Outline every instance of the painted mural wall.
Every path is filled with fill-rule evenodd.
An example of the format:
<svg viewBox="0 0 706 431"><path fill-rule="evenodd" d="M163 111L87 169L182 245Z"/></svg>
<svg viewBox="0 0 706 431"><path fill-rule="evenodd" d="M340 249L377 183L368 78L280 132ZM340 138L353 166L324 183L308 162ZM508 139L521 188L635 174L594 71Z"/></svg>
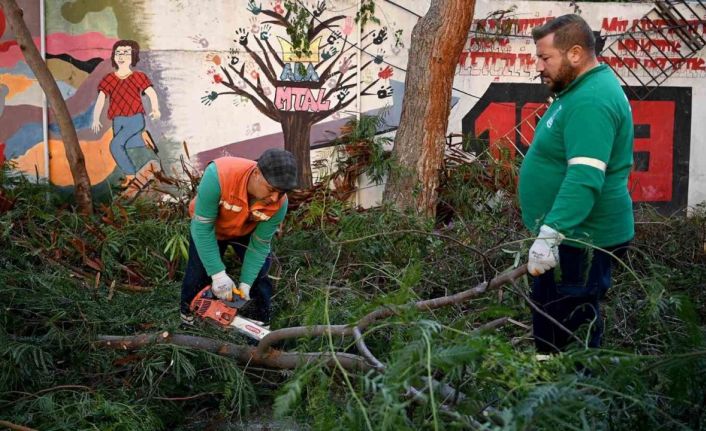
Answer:
<svg viewBox="0 0 706 431"><path fill-rule="evenodd" d="M99 192L109 185L129 185L133 178L147 179L154 169L174 170L180 157L187 155L197 167L223 154L255 158L267 148L284 146L284 139L312 147L311 161L328 157L327 141L349 120L360 114L384 115L392 134L400 119L411 30L430 3L426 0L376 0L376 19L361 26L354 20L359 0L291 0L298 7L307 9L314 28L307 47L298 46L286 29L297 17L288 11L286 0L65 0L41 1L19 0L38 47L44 30L47 62L70 108L86 160L91 181ZM636 135L633 198L669 211L706 200L706 161L704 108L706 65L704 51L682 61L677 55L685 49L672 32L637 34L633 29L653 6L649 3L580 3L582 15L612 49L601 57L635 88L667 63L676 65L677 71L642 99L627 91L635 113ZM524 152L532 136L534 118L541 114L548 95L536 78L530 28L574 9L568 2L508 1L478 0L474 25L458 61L448 133L473 135L484 145ZM12 159L23 173L48 179L59 187L71 187L71 179L58 129L51 115L43 121L43 96L0 13L0 158ZM381 187L365 187L358 200L369 205L380 199ZM695 25L695 33L704 34L704 27ZM645 42L647 35L657 43Z"/></svg>

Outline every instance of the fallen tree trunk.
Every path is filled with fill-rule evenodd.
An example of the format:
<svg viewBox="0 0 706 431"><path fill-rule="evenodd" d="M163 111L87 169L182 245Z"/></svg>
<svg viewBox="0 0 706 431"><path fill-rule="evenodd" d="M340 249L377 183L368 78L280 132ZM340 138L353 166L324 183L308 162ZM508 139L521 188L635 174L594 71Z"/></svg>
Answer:
<svg viewBox="0 0 706 431"><path fill-rule="evenodd" d="M326 335L349 336L359 338L362 331L374 322L391 316L406 309L415 308L421 311L428 311L450 305L459 304L471 298L476 297L488 290L511 282L527 273L526 264L499 275L487 283L482 283L470 289L451 295L412 303L396 307L382 307L377 309L360 319L356 325L320 325L285 328L273 331L260 341L258 346L244 346L208 338L188 335L174 334L166 332L125 336L98 335L96 346L105 348L127 350L137 349L154 343L173 344L207 351L235 359L238 363L264 366L279 369L292 369L313 362L322 361L329 367L335 367L337 362L347 370L367 371L371 369L380 369L380 361L367 359L375 357L365 348L362 352L366 357L345 353L315 352L288 352L271 349L272 344L284 340L294 338Z"/></svg>
<svg viewBox="0 0 706 431"><path fill-rule="evenodd" d="M244 364L264 366L276 369L293 369L317 361L323 361L328 367L334 367L337 360L345 369L352 370L366 371L372 368L361 356L344 353L336 353L335 356L328 352L299 353L273 350L266 356L258 354L255 346L244 346L204 337L169 333L165 331L160 333L144 334L124 336L98 335L95 346L119 350L132 350L153 344L172 344L206 351L234 359L240 363Z"/></svg>

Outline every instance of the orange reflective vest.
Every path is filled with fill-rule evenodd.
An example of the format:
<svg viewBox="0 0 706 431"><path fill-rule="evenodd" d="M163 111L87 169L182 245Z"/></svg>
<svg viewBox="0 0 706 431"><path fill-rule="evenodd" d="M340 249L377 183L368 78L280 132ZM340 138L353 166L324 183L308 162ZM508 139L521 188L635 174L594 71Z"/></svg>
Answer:
<svg viewBox="0 0 706 431"><path fill-rule="evenodd" d="M257 165L255 161L236 157L223 157L214 160L219 179L219 183L221 191L218 214L215 224L216 239L221 240L243 236L252 232L256 227L258 222L267 221L281 208L287 198L285 194L276 202L266 205L259 201L251 206L248 199L247 186L248 180ZM189 203L189 214L193 219L195 206L195 198Z"/></svg>

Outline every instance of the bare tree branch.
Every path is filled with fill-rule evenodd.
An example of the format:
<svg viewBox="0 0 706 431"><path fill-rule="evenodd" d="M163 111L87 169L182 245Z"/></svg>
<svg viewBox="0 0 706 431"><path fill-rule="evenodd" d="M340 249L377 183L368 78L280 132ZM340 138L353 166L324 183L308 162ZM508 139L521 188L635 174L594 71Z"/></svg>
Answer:
<svg viewBox="0 0 706 431"><path fill-rule="evenodd" d="M393 307L381 307L361 318L355 326L347 325L320 325L285 328L273 331L260 341L257 347L258 354L264 354L273 343L286 339L305 336L317 336L326 335L351 336L355 327L362 331L376 321L389 317L397 313L411 308L423 311L428 311L450 305L462 303L485 292L489 289L494 289L504 284L509 283L525 274L527 269L525 264L513 270L503 273L493 279L488 283L484 282L475 287L455 294Z"/></svg>
<svg viewBox="0 0 706 431"><path fill-rule="evenodd" d="M373 59L369 61L362 66L361 67L360 69L363 70L365 70L370 64L374 62L374 59Z"/></svg>
<svg viewBox="0 0 706 431"><path fill-rule="evenodd" d="M28 27L23 18L23 12L14 0L0 0L0 8L5 11L5 18L15 36L18 46L41 88L46 95L51 110L56 118L65 150L69 169L74 184L74 195L80 214L88 215L93 213L93 203L91 195L91 186L84 155L81 149L77 133L69 109L53 76L46 63L40 54Z"/></svg>
<svg viewBox="0 0 706 431"><path fill-rule="evenodd" d="M319 81L321 85L329 78L330 72L332 68L337 62L346 50L341 50L331 62L329 62L329 63L324 71L321 75ZM344 47L347 40L347 35L345 39L344 37Z"/></svg>
<svg viewBox="0 0 706 431"><path fill-rule="evenodd" d="M272 74L274 72L268 58L267 65L263 61L256 52L255 52L248 47L246 43L241 46L243 46L246 51L253 59L263 72L267 78L270 84L274 85L277 79ZM259 43L258 39L253 36L258 43L258 44L262 49L262 45ZM263 52L266 56L266 53L263 47Z"/></svg>
<svg viewBox="0 0 706 431"><path fill-rule="evenodd" d="M266 23L282 26L283 27L288 28L292 25L288 21L290 10L283 18L283 16L271 10L267 10L263 9L261 13L274 19L274 20L263 21L263 24Z"/></svg>
<svg viewBox="0 0 706 431"><path fill-rule="evenodd" d="M272 56L277 62L281 67L284 67L284 63L276 51L272 46L268 38L265 42L269 51Z"/></svg>
<svg viewBox="0 0 706 431"><path fill-rule="evenodd" d="M261 98L259 99L254 95L234 85L233 80L229 73L222 65L221 68L229 82L221 82L221 85L223 85L230 89L237 94L246 97L256 106L259 111L274 121L280 122L278 111L272 101L267 98L262 90L261 86L257 87L246 78L244 72L244 64L240 71L230 65L228 67L242 79L255 93L255 94Z"/></svg>
<svg viewBox="0 0 706 431"><path fill-rule="evenodd" d="M310 41L314 39L320 32L327 28L338 27L338 25L330 25L339 20L347 18L345 15L339 15L320 22L317 26L309 31L307 36Z"/></svg>
<svg viewBox="0 0 706 431"><path fill-rule="evenodd" d="M337 360L346 370L368 371L372 368L382 371L386 367L372 354L364 343L361 331L376 321L389 317L399 312L412 308L422 311L427 311L446 306L460 303L516 279L526 273L526 264L511 271L506 272L493 279L488 283L482 283L473 288L456 294L393 307L382 307L377 309L360 319L356 325L321 325L285 328L273 331L262 340L257 347L238 345L223 341L203 337L165 332L127 336L98 335L96 346L113 349L128 350L136 349L152 344L174 344L207 351L234 359L242 364L263 366L279 369L291 369L314 362L323 361L327 367L335 368ZM357 346L363 357L346 353L314 352L303 353L280 351L269 348L273 343L287 339L308 336L319 336L321 335L354 336ZM507 322L507 318L501 318L478 327L474 332L497 327Z"/></svg>
<svg viewBox="0 0 706 431"><path fill-rule="evenodd" d="M324 111L320 111L313 116L314 120L314 123L318 122L338 111L345 109L350 104L357 99L357 95L356 97L352 97L348 100L346 102L337 104L334 108Z"/></svg>
<svg viewBox="0 0 706 431"><path fill-rule="evenodd" d="M274 68L271 62L268 54L259 38L253 36L256 42L262 51L266 62L267 64L267 70L271 71L271 73L274 73ZM270 83L273 84L274 79L274 75L273 74L273 79L270 79Z"/></svg>
<svg viewBox="0 0 706 431"><path fill-rule="evenodd" d="M31 428L20 425L15 424L8 421L2 420L0 420L0 426L3 427L7 428L11 430L22 431L38 431L35 429Z"/></svg>
<svg viewBox="0 0 706 431"><path fill-rule="evenodd" d="M359 352L374 366L377 371L381 372L385 370L385 365L376 358L370 351L365 343L363 339L363 335L358 327L353 327L353 333L355 340L356 346Z"/></svg>
<svg viewBox="0 0 706 431"><path fill-rule="evenodd" d="M510 283L515 289L516 292L525 299L525 300L532 309L543 316L548 320L554 324L563 331L569 335L576 341L580 344L584 342L570 330L534 303L519 287L514 280Z"/></svg>
<svg viewBox="0 0 706 431"><path fill-rule="evenodd" d="M371 82L367 87L363 89L360 95L362 96L367 95L373 95L373 93L366 92L380 81L380 78L377 79Z"/></svg>
<svg viewBox="0 0 706 431"><path fill-rule="evenodd" d="M327 367L334 368L337 359L346 370L368 371L370 367L362 357L345 353L336 353L335 357L329 352L303 353L294 352L272 351L266 356L259 355L254 346L242 346L222 341L196 336L170 333L165 331L160 333L143 334L128 336L99 335L95 344L99 347L120 350L132 350L153 344L172 344L206 351L231 358L244 365L258 365L278 369L291 369L314 362L323 361Z"/></svg>

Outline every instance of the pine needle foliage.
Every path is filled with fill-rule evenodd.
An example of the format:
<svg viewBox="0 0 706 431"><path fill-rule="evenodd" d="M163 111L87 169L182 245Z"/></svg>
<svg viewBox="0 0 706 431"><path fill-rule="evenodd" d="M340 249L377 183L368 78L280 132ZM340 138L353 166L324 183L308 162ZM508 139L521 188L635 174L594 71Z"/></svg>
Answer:
<svg viewBox="0 0 706 431"><path fill-rule="evenodd" d="M606 328L604 348L587 350L577 342L569 352L538 362L526 325L530 325L530 310L515 288L492 292L463 304L427 312L405 308L365 329L365 344L384 365L384 371L352 372L315 363L290 372L248 368L213 353L171 345L152 345L131 352L96 348L97 334L126 335L156 331L183 332L243 344L244 338L205 325L188 330L178 329L178 304L188 226L183 209L143 200L106 205L92 218L80 217L67 210L51 190L0 170L0 191L15 204L0 217L0 418L41 430L146 430L247 429L266 422L272 429L357 430L479 429L494 430L706 429L706 336L704 332L706 267L706 207L693 208L690 215L665 217L645 207L638 212L637 238L614 277L615 282L603 307ZM475 162L447 167L439 219L430 221L384 207L363 211L324 192L289 214L281 236L274 241L275 260L271 274L276 278L274 327L351 323L380 306L395 306L459 292L487 280L525 257L531 239L521 226L512 187L516 164L481 155ZM286 341L277 347L300 352L331 351L358 353L352 339L313 337ZM499 317L510 317L515 323L490 331L474 331L481 325ZM361 124L355 143L370 139ZM528 291L526 280L517 288Z"/></svg>

